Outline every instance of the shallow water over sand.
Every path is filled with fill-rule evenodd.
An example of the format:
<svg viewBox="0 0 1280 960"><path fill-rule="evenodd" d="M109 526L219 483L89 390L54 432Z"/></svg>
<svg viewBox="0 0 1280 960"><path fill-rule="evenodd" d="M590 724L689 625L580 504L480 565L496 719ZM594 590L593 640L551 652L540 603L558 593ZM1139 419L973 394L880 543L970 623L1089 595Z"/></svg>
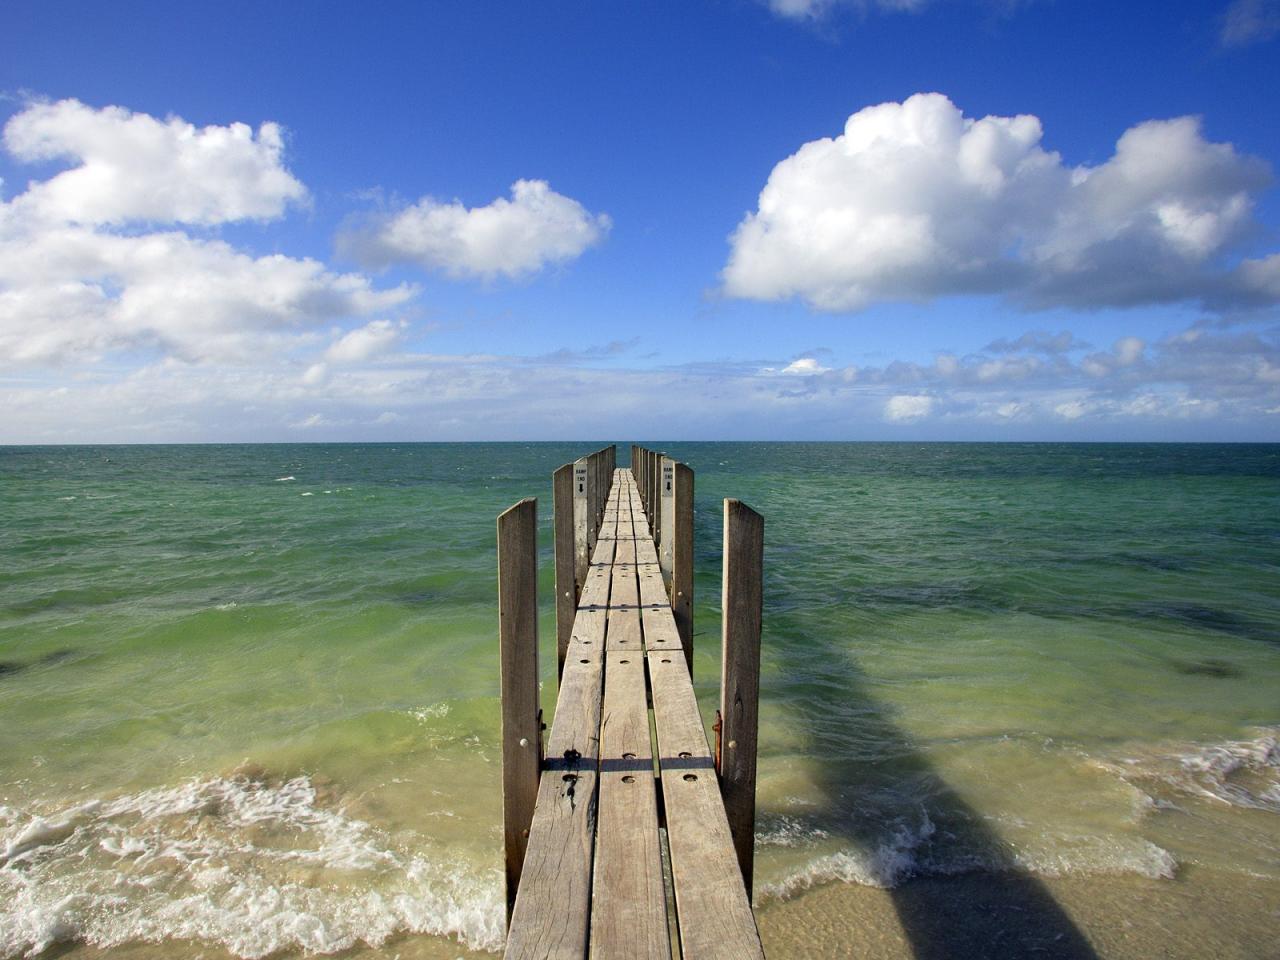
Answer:
<svg viewBox="0 0 1280 960"><path fill-rule="evenodd" d="M715 710L718 665L719 497L738 495L766 515L767 568L756 903L770 956L844 956L837 943L862 930L868 956L930 955L937 916L967 936L1023 943L1028 956L1252 956L1275 939L1280 872L1280 449L1274 446L692 444L667 446L698 471L698 562L695 679L705 714ZM539 494L544 535L544 654L550 650L549 471L589 445L0 448L0 957L69 949L72 956L264 956L275 951L411 957L477 955L500 947L502 934L493 518L514 499ZM553 659L544 655L544 706L554 703ZM1215 916L1187 909L1193 898L1220 905ZM1194 942L1220 944L1214 953L1177 952Z"/></svg>

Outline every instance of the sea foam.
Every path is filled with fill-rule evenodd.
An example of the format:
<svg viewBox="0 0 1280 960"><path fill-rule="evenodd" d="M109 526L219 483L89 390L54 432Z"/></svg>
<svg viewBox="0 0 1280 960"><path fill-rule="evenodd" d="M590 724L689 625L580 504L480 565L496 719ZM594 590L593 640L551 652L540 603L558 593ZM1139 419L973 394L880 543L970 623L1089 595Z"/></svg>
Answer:
<svg viewBox="0 0 1280 960"><path fill-rule="evenodd" d="M1159 784L1172 791L1172 795L1212 801L1234 807L1280 812L1280 731L1266 727L1257 738L1206 744L1179 744L1146 752L1103 765L1127 781L1137 784Z"/></svg>
<svg viewBox="0 0 1280 960"><path fill-rule="evenodd" d="M407 850L377 829L320 800L312 782L304 776L275 783L239 776L189 781L178 786L85 803L37 816L6 807L0 830L0 956L35 956L56 942L79 940L103 948L135 941L192 940L219 944L240 957L255 958L290 948L325 954L345 950L361 942L376 946L397 933L414 932L454 937L474 949L499 949L504 938L500 871L480 871L459 861Z"/></svg>

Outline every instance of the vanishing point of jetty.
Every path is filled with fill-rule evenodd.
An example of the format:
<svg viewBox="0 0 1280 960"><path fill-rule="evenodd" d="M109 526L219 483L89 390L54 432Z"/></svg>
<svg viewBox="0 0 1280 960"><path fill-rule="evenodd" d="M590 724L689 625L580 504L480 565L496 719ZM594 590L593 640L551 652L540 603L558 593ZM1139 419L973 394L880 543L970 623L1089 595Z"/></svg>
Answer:
<svg viewBox="0 0 1280 960"><path fill-rule="evenodd" d="M686 465L633 445L631 469L618 469L612 445L560 468L553 475L558 672L559 690L553 724L544 742L538 694L536 499L525 499L498 517L504 824L508 922L506 958L747 958L764 956L750 903L754 828L759 656L762 603L763 518L735 499L724 503L723 634L721 705L709 746L692 686L693 534L693 473Z"/></svg>

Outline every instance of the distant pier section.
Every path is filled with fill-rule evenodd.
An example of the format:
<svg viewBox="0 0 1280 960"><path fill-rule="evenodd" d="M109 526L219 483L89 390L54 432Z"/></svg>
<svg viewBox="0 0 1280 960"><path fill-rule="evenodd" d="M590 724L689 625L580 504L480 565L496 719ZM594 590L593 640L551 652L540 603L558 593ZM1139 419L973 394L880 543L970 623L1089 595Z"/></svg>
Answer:
<svg viewBox="0 0 1280 960"><path fill-rule="evenodd" d="M740 501L724 500L723 615L721 705L709 744L692 687L693 615L693 471L659 452L633 445L630 468L618 468L612 445L558 469L553 475L557 641L559 688L553 723L545 739L538 695L537 500L524 499L498 517L498 542L504 827L508 924L506 958L683 958L745 960L764 956L751 905L762 596L763 519Z"/></svg>

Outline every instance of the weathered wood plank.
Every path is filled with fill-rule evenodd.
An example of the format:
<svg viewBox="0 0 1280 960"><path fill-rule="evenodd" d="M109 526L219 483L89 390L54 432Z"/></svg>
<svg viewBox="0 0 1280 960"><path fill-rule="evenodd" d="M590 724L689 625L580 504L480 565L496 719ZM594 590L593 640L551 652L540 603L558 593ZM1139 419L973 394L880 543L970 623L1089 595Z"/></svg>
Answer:
<svg viewBox="0 0 1280 960"><path fill-rule="evenodd" d="M537 515L535 499L524 499L500 515L497 521L500 681L502 712L502 761L505 867L508 920L519 888L538 786L540 766L539 741L537 610Z"/></svg>
<svg viewBox="0 0 1280 960"><path fill-rule="evenodd" d="M604 538L597 543L575 618L538 792L521 881L510 923L505 954L506 958L582 958L587 955L596 821L600 722L604 654L614 540Z"/></svg>
<svg viewBox="0 0 1280 960"><path fill-rule="evenodd" d="M639 586L639 600L642 613L644 637L646 649L657 649L681 651L682 644L671 609L667 602L660 571L656 563L639 563L637 567ZM638 554L644 554L644 543L639 545Z"/></svg>
<svg viewBox="0 0 1280 960"><path fill-rule="evenodd" d="M590 954L592 958L644 958L670 960L670 947L658 828L656 786L653 770L643 657L638 648L633 651L609 649L606 655L604 706L602 715L599 802L592 911ZM638 629L638 610L612 608L611 627L614 618L635 620Z"/></svg>
<svg viewBox="0 0 1280 960"><path fill-rule="evenodd" d="M723 625L721 694L722 740L719 775L724 804L746 888L752 890L758 717L760 646L762 622L763 517L737 499L724 500L724 537L722 594L722 621Z"/></svg>
<svg viewBox="0 0 1280 960"><path fill-rule="evenodd" d="M659 753L659 763L683 956L703 960L763 958L763 952L739 866L688 670L679 651L654 649L647 652Z"/></svg>

